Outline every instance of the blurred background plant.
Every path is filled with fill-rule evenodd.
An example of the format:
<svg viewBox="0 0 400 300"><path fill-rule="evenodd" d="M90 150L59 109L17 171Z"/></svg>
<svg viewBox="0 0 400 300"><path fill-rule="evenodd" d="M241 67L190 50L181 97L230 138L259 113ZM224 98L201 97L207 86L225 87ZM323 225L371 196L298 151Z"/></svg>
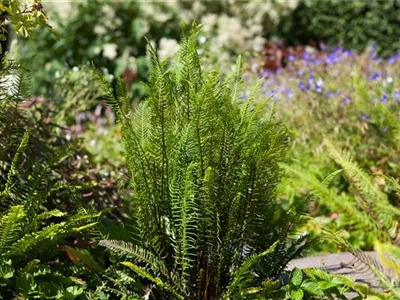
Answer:
<svg viewBox="0 0 400 300"><path fill-rule="evenodd" d="M261 77L264 78L262 91L266 96L272 95L276 114L293 132L292 157L313 175L322 180L337 169L337 165L330 158L323 146L323 136L330 137L339 143L340 147L351 153L362 168L375 177L375 184L381 189L387 192L390 201L394 206L399 206L399 197L377 176L384 174L398 179L400 173L399 138L399 123L400 115L399 84L397 68L398 60L393 58L385 60L376 56L373 48L361 54L338 47L332 50L320 51L314 48L305 48L299 52L295 49L288 54L285 68L272 72L262 68L265 61L259 58L253 61L258 67L244 76L250 85ZM332 228L347 228L341 232L352 243L365 250L372 249L374 241L373 236L366 237L368 231L363 228L358 231L344 221L340 212L329 209L323 202L315 201L310 208L310 213ZM288 180L282 192L288 207L301 206L308 197L308 190L295 185L292 180ZM349 184L341 177L336 177L332 182L339 193L349 191ZM320 244L321 248L316 248L317 251L338 251L338 246L333 241ZM243 93L243 98L247 98L247 93Z"/></svg>
<svg viewBox="0 0 400 300"><path fill-rule="evenodd" d="M400 33L400 21L398 17L400 10L400 3L395 0L379 1L381 0L371 0L367 1L359 0L349 1L333 0L321 1L305 0L299 2L299 4L292 13L282 18L278 29L278 33L289 45L306 44L313 43L316 45L321 42L331 46L341 46L361 52L373 43L376 44L378 54L382 56L387 57L394 55L400 47L400 43L398 37Z"/></svg>

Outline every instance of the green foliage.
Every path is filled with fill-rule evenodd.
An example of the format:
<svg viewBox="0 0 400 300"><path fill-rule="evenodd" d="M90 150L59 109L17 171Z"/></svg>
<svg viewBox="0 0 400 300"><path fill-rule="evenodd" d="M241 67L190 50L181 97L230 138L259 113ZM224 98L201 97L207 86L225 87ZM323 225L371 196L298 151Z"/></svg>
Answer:
<svg viewBox="0 0 400 300"><path fill-rule="evenodd" d="M8 32L4 25L8 20L13 26L13 28L16 33L21 35L26 38L32 36L34 29L38 27L38 26L50 28L47 22L47 17L44 13L42 4L37 0L31 1L30 5L19 0L7 0L0 3L0 41L3 41L7 39ZM0 55L4 50L0 48Z"/></svg>
<svg viewBox="0 0 400 300"><path fill-rule="evenodd" d="M400 210L389 202L387 194L381 191L374 179L364 171L354 162L349 154L338 149L333 143L326 139L325 144L328 154L342 169L338 172L334 172L322 181L310 172L298 166L284 166L287 171L296 176L299 184L309 189L316 200L340 215L340 221L337 229L347 230L350 225L353 232L367 232L366 236L371 244L376 240L383 242L391 242L397 237L398 225L400 218ZM329 187L332 181L333 177L342 172L350 187L347 193L343 192L339 194L334 187ZM357 245L345 242L345 246L351 250L358 249ZM341 240L338 244L344 244Z"/></svg>
<svg viewBox="0 0 400 300"><path fill-rule="evenodd" d="M283 37L288 44L306 44L311 40L325 43L332 46L341 45L348 49L352 49L362 51L372 43L376 44L378 53L384 56L389 56L395 54L400 47L398 37L399 33L399 21L398 16L400 9L400 5L397 0L378 1L380 0L365 1L361 0L351 1L330 0L319 3L311 0L300 1L298 6L287 18L283 18L279 27L279 35Z"/></svg>
<svg viewBox="0 0 400 300"><path fill-rule="evenodd" d="M64 175L65 169L71 171L71 157L77 149L76 143L52 143L52 131L46 131L40 122L33 122L29 115L29 111L22 108L29 83L29 73L24 66L5 61L0 72L0 82L3 88L0 98L0 224L0 281L2 296L6 299L13 297L31 298L36 297L55 299L74 299L83 293L87 286L98 284L99 276L91 271L101 272L102 268L90 258L91 254L77 249L69 261L61 250L68 249L59 246L70 244L69 240L94 238L94 229L101 214L93 211L88 207L84 209L81 204L81 194L92 188L93 182L73 180L73 174ZM69 247L69 254L74 249ZM47 142L43 142L47 138L51 139ZM71 207L66 209L65 204Z"/></svg>
<svg viewBox="0 0 400 300"><path fill-rule="evenodd" d="M289 284L281 288L286 291L286 295L287 299L299 300L304 299L347 299L346 294L350 292L354 292L358 294L357 300L360 296L364 299L367 295L377 295L381 297L378 299L386 299L385 295L373 292L369 289L367 285L358 283L353 278L342 275L334 274L330 274L320 269L306 269L300 270L295 268L291 271Z"/></svg>
<svg viewBox="0 0 400 300"><path fill-rule="evenodd" d="M369 297L375 296L377 298L367 298L370 299L390 299L389 295L384 293L380 293L370 289L367 285L356 282L353 278L342 275L334 274L330 274L320 269L308 268L302 270L295 268L290 272L287 280L282 283L280 280L272 281L266 281L262 282L262 287L252 288L242 291L240 299L290 299L294 300L309 299L348 299L348 293L356 293L356 297L353 296L351 299L366 299L367 295Z"/></svg>
<svg viewBox="0 0 400 300"><path fill-rule="evenodd" d="M57 72L63 73L65 68L69 69L90 63L100 66L116 76L121 76L125 72L130 79L127 83L131 97L143 96L141 81L148 80L148 61L146 57L146 42L143 37L144 33L157 42L163 37L179 38L179 23L172 13L168 18L161 23L143 17L142 3L137 1L120 1L97 0L87 1L71 2L70 14L66 17L56 13L52 13L52 21L57 35L44 31L37 32L37 38L33 41L24 42L20 51L28 51L28 53L40 53L33 62L33 67L39 70L35 77L34 94L50 96L53 92L54 76ZM164 8L163 13L167 13L171 10L164 4L150 4Z"/></svg>
<svg viewBox="0 0 400 300"><path fill-rule="evenodd" d="M197 50L198 25L191 28L185 27L180 49L174 64L169 66L167 61L160 62L153 48L149 45L152 65L150 82L146 88L146 97L133 114L122 81L117 81L114 89L105 84L105 97L114 110L121 124L131 188L134 192L125 205L126 211L135 222L132 241L103 240L100 245L128 256L132 261L125 260L121 263L143 278L143 285L147 295L161 299L169 296L175 299L198 298L208 299L225 298L229 299L240 298L241 292L279 274L290 259L302 249L303 238L288 247L288 236L299 219L279 207L276 188L282 175L278 163L285 161L288 138L286 129L274 121L269 111L265 112L265 102L255 104L260 85L255 86L248 102L240 103L240 97L243 86L241 70L242 60L238 60L236 71L223 81L216 70L203 74Z"/></svg>
<svg viewBox="0 0 400 300"><path fill-rule="evenodd" d="M319 181L328 179L335 195L339 195L338 201L352 193L349 185L344 176L332 175L339 167L329 156L323 146L323 135L340 142L340 147L346 151L350 152L361 169L374 176L373 180L387 196L389 202L395 206L399 205L399 198L394 192L388 180L383 180L382 173L389 177L398 178L400 173L399 126L400 111L398 98L399 84L396 74L398 66L396 62L373 58L368 51L360 55L338 48L332 52L319 52L312 49L306 49L304 55L297 57L280 73L264 79L262 93L269 95L274 90L274 106L277 118L281 119L292 131L293 141L290 154L296 161L301 162L302 168ZM281 194L286 206L301 211L307 210L315 218L323 223L332 230L341 229L341 236L358 248L372 251L374 242L373 234L353 226L355 220L339 213L342 209L336 210L332 201L314 201L307 192L308 185L299 185L290 178L285 178ZM318 243L310 250L316 253L320 251L337 252L339 247L332 242ZM249 85L257 80L249 71L247 75ZM319 234L319 229L309 227L310 231ZM360 212L355 211L355 217Z"/></svg>

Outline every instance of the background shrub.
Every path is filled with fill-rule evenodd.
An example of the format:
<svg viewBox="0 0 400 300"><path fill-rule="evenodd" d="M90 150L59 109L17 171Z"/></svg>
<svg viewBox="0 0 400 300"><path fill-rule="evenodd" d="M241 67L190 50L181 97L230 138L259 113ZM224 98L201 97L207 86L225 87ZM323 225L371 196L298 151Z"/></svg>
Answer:
<svg viewBox="0 0 400 300"><path fill-rule="evenodd" d="M363 50L372 43L376 44L376 49L379 54L383 56L389 56L395 54L400 47L400 41L398 37L400 36L400 3L395 0L380 1L378 0L364 1L360 0L350 1L333 0L323 1L304 0L306 1L300 1L296 9L287 17L282 19L280 25L277 30L279 35L290 45L301 44L307 44L311 41L321 42L333 46L341 45L348 49L353 49L359 51Z"/></svg>

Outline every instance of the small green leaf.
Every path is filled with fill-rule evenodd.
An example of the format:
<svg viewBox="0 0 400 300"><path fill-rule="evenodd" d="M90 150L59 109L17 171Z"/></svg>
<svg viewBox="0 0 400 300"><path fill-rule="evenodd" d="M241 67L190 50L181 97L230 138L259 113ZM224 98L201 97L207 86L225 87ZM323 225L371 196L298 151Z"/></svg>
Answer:
<svg viewBox="0 0 400 300"><path fill-rule="evenodd" d="M296 300L302 300L304 295L304 294L303 290L299 289L295 290L292 290L290 293L290 295L291 299Z"/></svg>
<svg viewBox="0 0 400 300"><path fill-rule="evenodd" d="M332 282L322 281L324 282L320 282L318 283L321 288L322 289L324 290L329 289L333 287L339 286L337 285L339 284Z"/></svg>
<svg viewBox="0 0 400 300"><path fill-rule="evenodd" d="M322 270L320 269L316 269L310 269L304 270L307 275L311 277L315 277L315 276L325 281L330 281L330 278L328 274Z"/></svg>
<svg viewBox="0 0 400 300"><path fill-rule="evenodd" d="M70 286L72 287L68 287L67 290L70 293L74 296L76 297L77 296L81 295L83 292L83 288L78 286Z"/></svg>
<svg viewBox="0 0 400 300"><path fill-rule="evenodd" d="M32 276L33 275L27 274L22 275L24 276L20 276L16 278L16 284L17 290L18 290L24 294L29 293L29 292L34 290L37 286Z"/></svg>
<svg viewBox="0 0 400 300"><path fill-rule="evenodd" d="M320 296L323 296L324 294L324 293L320 286L315 282L312 281L308 279L301 284L301 288L309 293Z"/></svg>
<svg viewBox="0 0 400 300"><path fill-rule="evenodd" d="M14 271L11 260L5 260L0 263L0 278L4 279L8 279L14 276Z"/></svg>
<svg viewBox="0 0 400 300"><path fill-rule="evenodd" d="M302 282L303 276L303 275L302 271L297 268L294 268L291 273L290 276L290 283L291 283L296 286L300 286Z"/></svg>
<svg viewBox="0 0 400 300"><path fill-rule="evenodd" d="M264 292L265 291L271 291L276 290L280 288L281 284L280 280L277 280L273 281L266 281L262 282Z"/></svg>

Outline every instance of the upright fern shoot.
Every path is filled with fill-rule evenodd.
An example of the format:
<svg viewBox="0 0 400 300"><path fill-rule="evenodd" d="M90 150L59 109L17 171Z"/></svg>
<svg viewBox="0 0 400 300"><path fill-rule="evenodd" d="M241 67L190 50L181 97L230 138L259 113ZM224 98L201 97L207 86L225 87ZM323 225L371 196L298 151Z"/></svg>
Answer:
<svg viewBox="0 0 400 300"><path fill-rule="evenodd" d="M284 161L288 142L287 130L275 121L266 107L267 101L255 101L259 95L260 84L256 85L245 102L240 98L243 91L242 72L242 59L238 59L236 71L224 81L216 70L203 74L197 49L197 39L200 26L185 27L178 55L172 64L166 61L160 62L153 48L149 45L152 64L151 79L147 87L145 100L133 112L123 87L123 81L117 81L115 90L105 85L106 96L121 123L126 154L126 164L129 171L133 196L126 205L129 214L136 224L131 241L101 241L102 245L129 256L130 260L122 263L143 278L152 299L231 299L244 296L245 291L254 286L261 286L261 281L279 274L289 259L298 251L297 243L289 247L286 241L295 220L290 214L280 209L276 190L281 177L281 170L277 164Z"/></svg>

